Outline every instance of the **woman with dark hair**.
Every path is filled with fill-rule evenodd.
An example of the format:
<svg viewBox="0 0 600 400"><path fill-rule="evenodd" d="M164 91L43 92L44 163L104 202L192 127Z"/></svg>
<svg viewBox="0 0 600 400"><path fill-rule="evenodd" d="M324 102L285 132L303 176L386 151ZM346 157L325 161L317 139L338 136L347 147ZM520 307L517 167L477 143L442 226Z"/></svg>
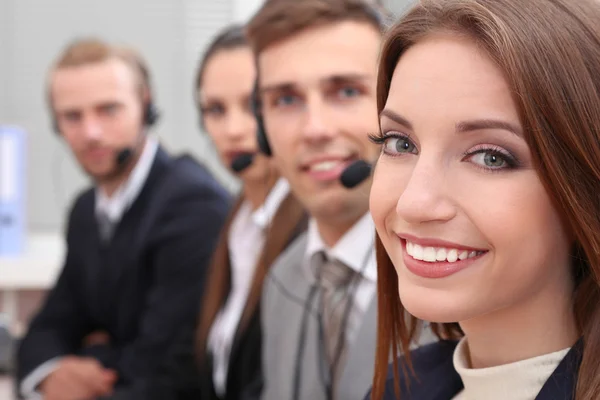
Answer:
<svg viewBox="0 0 600 400"><path fill-rule="evenodd" d="M201 125L211 138L222 162L242 181L241 193L222 232L207 276L205 292L196 326L183 332L169 359L157 378L155 387L149 394L152 398L168 400L173 399L231 400L257 398L260 390L261 365L260 301L263 282L273 261L306 227L306 217L303 209L289 190L287 182L281 178L267 157L259 153L256 133L257 123L252 110L252 94L256 77L254 57L246 41L242 27L234 26L223 30L209 46L200 63L196 80L195 97L200 111Z"/></svg>
<svg viewBox="0 0 600 400"><path fill-rule="evenodd" d="M468 399L502 400L551 399L598 400L600 394L600 112L600 4L596 0L421 0L389 31L381 58L378 89L381 134L372 137L382 147L375 170L371 195L371 210L378 234L378 350L371 399L463 400ZM424 321L430 321L441 341L409 352L414 328ZM394 361L388 374L389 352L406 355Z"/></svg>

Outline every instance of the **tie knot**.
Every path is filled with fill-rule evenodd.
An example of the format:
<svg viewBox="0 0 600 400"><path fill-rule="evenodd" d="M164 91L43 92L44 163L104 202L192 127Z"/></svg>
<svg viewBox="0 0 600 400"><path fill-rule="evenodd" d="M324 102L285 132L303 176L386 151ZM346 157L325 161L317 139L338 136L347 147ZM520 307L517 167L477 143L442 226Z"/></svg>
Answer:
<svg viewBox="0 0 600 400"><path fill-rule="evenodd" d="M106 223L110 223L110 219L107 212L103 210L97 210L96 213L96 217L99 223L101 224Z"/></svg>
<svg viewBox="0 0 600 400"><path fill-rule="evenodd" d="M319 263L317 273L320 279L321 285L327 289L331 289L335 290L347 286L350 282L354 273L354 271L343 263L335 259L329 258L324 252L320 252L320 258L321 262Z"/></svg>
<svg viewBox="0 0 600 400"><path fill-rule="evenodd" d="M102 240L107 240L111 237L113 228L114 228L114 224L109 217L107 212L100 210L96 214L99 230L100 236Z"/></svg>

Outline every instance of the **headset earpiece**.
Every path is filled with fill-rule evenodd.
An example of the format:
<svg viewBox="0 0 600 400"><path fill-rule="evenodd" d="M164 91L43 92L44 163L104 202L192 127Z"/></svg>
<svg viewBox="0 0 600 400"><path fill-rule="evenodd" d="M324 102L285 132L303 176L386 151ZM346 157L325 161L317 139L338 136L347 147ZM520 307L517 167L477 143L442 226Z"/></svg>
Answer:
<svg viewBox="0 0 600 400"><path fill-rule="evenodd" d="M272 156L272 151L265 131L264 124L261 114L256 114L257 124L257 138L259 150L266 156Z"/></svg>
<svg viewBox="0 0 600 400"><path fill-rule="evenodd" d="M158 110L154 105L152 101L149 101L146 105L145 107L143 121L144 125L149 127L154 125L155 124L156 124L160 117L160 114Z"/></svg>
<svg viewBox="0 0 600 400"><path fill-rule="evenodd" d="M260 100L258 92L258 81L256 81L252 95L252 109L257 125L257 137L258 147L261 152L268 157L272 156L272 150L267 138L263 117L261 111Z"/></svg>

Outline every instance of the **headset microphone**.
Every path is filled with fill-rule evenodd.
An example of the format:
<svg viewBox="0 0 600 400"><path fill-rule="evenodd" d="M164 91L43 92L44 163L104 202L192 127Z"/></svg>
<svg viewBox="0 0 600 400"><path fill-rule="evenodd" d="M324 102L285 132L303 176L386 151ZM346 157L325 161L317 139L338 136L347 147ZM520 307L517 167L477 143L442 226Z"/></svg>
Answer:
<svg viewBox="0 0 600 400"><path fill-rule="evenodd" d="M131 147L127 147L117 152L116 157L116 163L119 168L120 168L126 165L132 157L134 152L132 148Z"/></svg>
<svg viewBox="0 0 600 400"><path fill-rule="evenodd" d="M234 158L230 165L231 169L236 173L239 173L250 167L253 162L255 155L250 153L244 153Z"/></svg>
<svg viewBox="0 0 600 400"><path fill-rule="evenodd" d="M340 181L343 186L350 189L355 187L364 181L370 176L372 168L371 164L363 160L357 160L348 166L343 172L340 177Z"/></svg>
<svg viewBox="0 0 600 400"><path fill-rule="evenodd" d="M146 135L142 130L136 139L135 144L128 146L124 147L117 151L115 157L115 162L117 166L117 171L119 172L125 169L127 166L133 159L137 151L141 151L140 149L143 145L145 141Z"/></svg>

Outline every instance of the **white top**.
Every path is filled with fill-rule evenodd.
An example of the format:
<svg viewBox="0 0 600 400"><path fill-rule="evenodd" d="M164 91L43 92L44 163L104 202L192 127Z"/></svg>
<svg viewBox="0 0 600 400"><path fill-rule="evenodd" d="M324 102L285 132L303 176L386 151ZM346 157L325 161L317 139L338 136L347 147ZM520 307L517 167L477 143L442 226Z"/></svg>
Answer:
<svg viewBox="0 0 600 400"><path fill-rule="evenodd" d="M148 136L142 153L139 159L128 178L115 192L110 198L99 188L96 189L96 214L103 212L109 219L111 223L115 224L119 222L125 212L133 203L141 191L148 177L158 149L158 142L155 138Z"/></svg>
<svg viewBox="0 0 600 400"><path fill-rule="evenodd" d="M571 348L508 364L493 367L474 369L469 367L467 342L464 337L456 347L453 358L454 367L462 379L464 386L464 390L453 398L453 400L507 400L534 400L548 379Z"/></svg>
<svg viewBox="0 0 600 400"><path fill-rule="evenodd" d="M375 228L371 216L368 212L348 230L332 249L326 246L321 237L314 219L310 219L307 234L307 246L304 265L311 280L315 280L318 275L313 266L312 261L314 255L321 251L325 251L329 259L336 259L359 274L360 278L357 285L346 328L346 339L350 344L357 335L364 315L370 304L376 291L377 271L376 260L374 248Z"/></svg>
<svg viewBox="0 0 600 400"><path fill-rule="evenodd" d="M241 205L232 222L228 238L228 244L231 269L231 289L225 305L217 315L209 333L208 346L211 350L213 355L213 379L216 392L222 397L225 393L231 347L243 312L254 276L255 270L264 246L266 229L285 198L289 192L289 186L286 180L281 178L270 191L263 205L253 212L250 204L246 201Z"/></svg>
<svg viewBox="0 0 600 400"><path fill-rule="evenodd" d="M125 212L135 200L141 191L149 175L158 147L158 141L150 136L149 136L139 159L131 173L127 179L109 199L98 187L96 190L96 215L100 212L104 212L113 224L117 224ZM37 390L38 385L51 373L55 370L60 357L45 362L32 371L21 383L20 390L23 396L28 400L41 398L40 394Z"/></svg>

